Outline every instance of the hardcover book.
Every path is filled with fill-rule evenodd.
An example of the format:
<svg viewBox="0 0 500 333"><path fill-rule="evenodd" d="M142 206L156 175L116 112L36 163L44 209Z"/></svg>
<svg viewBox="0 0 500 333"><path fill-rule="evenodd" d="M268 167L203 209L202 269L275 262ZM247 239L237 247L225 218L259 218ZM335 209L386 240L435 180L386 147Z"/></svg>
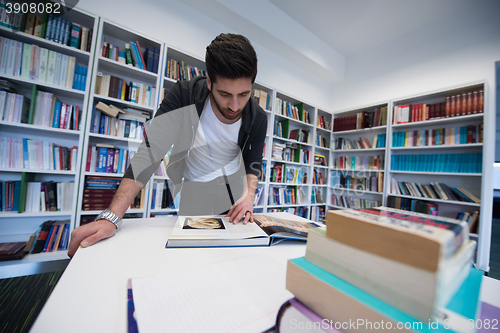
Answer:
<svg viewBox="0 0 500 333"><path fill-rule="evenodd" d="M329 211L327 218L327 237L364 251L419 268L430 271L437 271L440 261L451 258L469 239L469 230L466 222L460 221L454 219L398 210L384 207L365 209L358 211L353 210L335 211Z"/></svg>
<svg viewBox="0 0 500 333"><path fill-rule="evenodd" d="M227 217L219 216L199 216L193 217L183 216L179 216L166 244L166 248L187 247L214 247L237 246L267 246L275 244L285 239L306 240L308 232L311 228L319 227L320 225L311 221L292 215L285 215L286 219L281 218L283 214L274 214L270 213L265 215L254 215L254 223L249 223L245 225L241 222L235 225L229 221Z"/></svg>

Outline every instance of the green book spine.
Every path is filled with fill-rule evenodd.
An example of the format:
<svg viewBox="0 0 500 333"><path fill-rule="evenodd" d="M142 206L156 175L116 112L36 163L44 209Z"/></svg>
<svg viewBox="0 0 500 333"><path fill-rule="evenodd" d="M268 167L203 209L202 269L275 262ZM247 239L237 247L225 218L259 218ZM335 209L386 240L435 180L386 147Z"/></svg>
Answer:
<svg viewBox="0 0 500 333"><path fill-rule="evenodd" d="M19 202L18 213L22 213L25 211L27 190L27 183L29 182L33 182L35 179L35 175L36 174L23 172L21 176L21 182L20 189Z"/></svg>
<svg viewBox="0 0 500 333"><path fill-rule="evenodd" d="M47 26L48 18L48 12L45 12L44 16L43 17L43 22L41 28L41 35L40 37L45 39L46 30ZM48 0L47 3L49 2Z"/></svg>
<svg viewBox="0 0 500 333"><path fill-rule="evenodd" d="M37 86L35 83L32 88L31 102L29 112L28 124L33 124L33 118L36 104Z"/></svg>
<svg viewBox="0 0 500 333"><path fill-rule="evenodd" d="M304 116L304 103L300 103L295 105L294 106L298 108L298 110L299 120L304 121L305 121Z"/></svg>
<svg viewBox="0 0 500 333"><path fill-rule="evenodd" d="M125 51L126 53L126 60L127 64L133 64L132 57L132 56L131 52L129 44L126 44L126 46L129 46L129 47L126 47Z"/></svg>

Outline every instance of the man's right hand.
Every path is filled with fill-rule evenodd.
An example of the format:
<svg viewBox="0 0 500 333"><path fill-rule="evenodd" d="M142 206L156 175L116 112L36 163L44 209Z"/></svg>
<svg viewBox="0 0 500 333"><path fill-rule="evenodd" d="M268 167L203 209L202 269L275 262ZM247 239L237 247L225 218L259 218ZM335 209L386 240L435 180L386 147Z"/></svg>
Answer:
<svg viewBox="0 0 500 333"><path fill-rule="evenodd" d="M102 219L101 220L95 221L79 227L73 230L71 234L71 240L68 249L68 255L71 259L80 246L84 248L90 246L103 239L108 238L112 236L116 233L116 226L112 222Z"/></svg>

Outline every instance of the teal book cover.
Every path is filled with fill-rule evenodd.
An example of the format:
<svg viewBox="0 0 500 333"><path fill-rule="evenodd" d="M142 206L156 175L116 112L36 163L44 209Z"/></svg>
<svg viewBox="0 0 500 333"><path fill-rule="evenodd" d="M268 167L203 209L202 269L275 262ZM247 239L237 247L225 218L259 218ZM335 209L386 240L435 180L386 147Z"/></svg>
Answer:
<svg viewBox="0 0 500 333"><path fill-rule="evenodd" d="M450 328L452 319L446 318L455 318L454 313L464 317L466 326L468 319L476 320L479 315L478 310L480 302L480 290L483 273L481 270L472 267L469 274L462 286L449 303L440 313L444 317L439 322L435 319L427 322L422 321L409 315L352 285L311 263L303 257L299 258L290 260L295 265L329 285L368 307L373 309L396 322L405 323L412 323L421 322L421 325L413 325L415 332L426 332L430 333L449 332L455 332Z"/></svg>

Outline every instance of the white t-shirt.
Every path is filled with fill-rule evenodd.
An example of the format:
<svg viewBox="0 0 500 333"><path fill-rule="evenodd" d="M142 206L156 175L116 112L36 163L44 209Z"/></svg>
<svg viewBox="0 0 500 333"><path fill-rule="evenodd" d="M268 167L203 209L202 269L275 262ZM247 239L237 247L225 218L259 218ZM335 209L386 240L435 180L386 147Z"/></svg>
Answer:
<svg viewBox="0 0 500 333"><path fill-rule="evenodd" d="M184 172L184 176L192 181L205 182L210 181L222 175L222 167L226 175L230 175L237 172L242 162L241 151L238 145L238 136L241 125L241 118L236 122L232 124L224 124L215 115L210 102L210 98L207 98L200 120L193 145L186 158L187 167Z"/></svg>

